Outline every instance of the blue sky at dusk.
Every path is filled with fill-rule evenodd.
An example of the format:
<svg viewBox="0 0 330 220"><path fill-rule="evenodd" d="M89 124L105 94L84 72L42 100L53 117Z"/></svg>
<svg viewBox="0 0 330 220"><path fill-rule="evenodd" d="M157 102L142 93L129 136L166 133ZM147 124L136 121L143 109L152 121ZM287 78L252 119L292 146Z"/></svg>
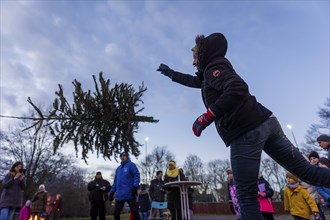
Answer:
<svg viewBox="0 0 330 220"><path fill-rule="evenodd" d="M160 119L158 124L141 124L136 139L145 146L145 137L150 137L147 144L149 153L157 146L166 146L174 154L179 165L183 165L185 158L190 154L196 154L205 162L216 159L229 159L229 151L218 135L213 125L207 128L199 138L194 136L191 127L196 117L205 112L199 90L184 87L155 71L161 62L178 71L194 74L191 49L194 45L195 36L199 34L208 35L215 32L221 32L226 36L229 44L227 57L232 63L237 73L248 83L250 91L264 105L274 112L288 137L292 140L292 136L286 125L291 124L298 143L305 142L304 137L310 125L319 121L317 111L323 106L330 93L329 60L329 38L329 1L1 1L1 103L0 114L19 116L27 113L30 106L26 100L30 96L34 103L46 107L51 105L55 97L54 92L58 90L58 84L62 84L66 95L70 97L73 91L72 81L76 79L81 82L85 89L94 89L92 75L97 75L102 71L105 78L111 79L111 85L122 82L131 84L137 89L143 82L148 89L142 98L145 110L141 113ZM102 170L114 164L101 158L89 161L89 167ZM0 118L1 130L16 121ZM145 156L145 149L142 145L140 159Z"/></svg>

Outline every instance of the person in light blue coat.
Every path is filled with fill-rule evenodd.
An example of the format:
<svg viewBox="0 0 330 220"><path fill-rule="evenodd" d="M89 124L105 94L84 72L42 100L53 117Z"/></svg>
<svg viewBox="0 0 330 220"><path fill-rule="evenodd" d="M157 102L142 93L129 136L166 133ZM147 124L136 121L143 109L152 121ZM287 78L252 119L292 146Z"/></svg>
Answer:
<svg viewBox="0 0 330 220"><path fill-rule="evenodd" d="M330 188L319 186L317 188L317 192L320 194L324 201L329 211L330 209ZM319 159L319 167L328 168L330 168L330 162L327 158L323 157Z"/></svg>
<svg viewBox="0 0 330 220"><path fill-rule="evenodd" d="M114 182L111 189L109 199L111 202L115 198L114 220L120 220L120 214L124 205L126 201L130 208L134 220L140 220L140 216L136 202L137 190L139 189L140 181L140 174L138 169L136 165L128 158L128 154L125 152L120 153L121 164L116 170Z"/></svg>

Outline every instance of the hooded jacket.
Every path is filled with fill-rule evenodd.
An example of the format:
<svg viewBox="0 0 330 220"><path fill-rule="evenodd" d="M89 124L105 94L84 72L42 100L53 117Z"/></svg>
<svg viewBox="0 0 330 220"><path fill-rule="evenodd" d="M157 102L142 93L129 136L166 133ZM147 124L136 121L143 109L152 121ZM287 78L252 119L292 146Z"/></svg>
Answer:
<svg viewBox="0 0 330 220"><path fill-rule="evenodd" d="M257 127L271 116L272 112L259 103L254 96L250 94L248 86L240 76L236 73L231 64L225 57L227 49L227 42L224 36L219 33L214 33L202 40L198 46L199 50L199 69L203 71L203 77L194 76L178 72L174 72L172 76L172 80L186 86L196 88L201 88L202 97L205 107L210 108L216 117L215 124L219 134L228 147L231 142L245 133Z"/></svg>
<svg viewBox="0 0 330 220"><path fill-rule="evenodd" d="M139 188L140 180L140 175L139 171L137 167L131 160L127 159L126 161L122 161L121 164L116 170L114 182L112 187L111 192L116 193L116 197L115 195L116 200L120 201L124 200L135 199L133 194L132 191L133 188L137 189Z"/></svg>
<svg viewBox="0 0 330 220"><path fill-rule="evenodd" d="M267 181L261 176L258 181L258 190L259 192L263 192L265 193L265 197L258 195L257 199L258 199L260 206L260 210L261 212L265 212L274 213L274 210L272 205L271 198L272 197L274 193L272 188L270 186L269 182Z"/></svg>
<svg viewBox="0 0 330 220"><path fill-rule="evenodd" d="M315 202L311 196L310 196L308 191L304 188L301 186L296 187L298 188L292 189L286 187L284 191L284 209L285 211L289 211L291 215L298 216L306 219L310 219L310 209L314 212L319 212L318 208Z"/></svg>

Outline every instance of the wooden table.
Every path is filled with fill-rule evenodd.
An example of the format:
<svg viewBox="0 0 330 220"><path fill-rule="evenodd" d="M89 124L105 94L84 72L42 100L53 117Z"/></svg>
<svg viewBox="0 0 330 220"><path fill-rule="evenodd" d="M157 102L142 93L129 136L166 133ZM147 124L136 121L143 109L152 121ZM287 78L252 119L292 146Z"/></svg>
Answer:
<svg viewBox="0 0 330 220"><path fill-rule="evenodd" d="M170 187L176 187L180 188L181 209L182 216L182 220L190 220L191 218L189 209L188 190L189 187L194 186L201 185L202 183L198 181L175 181L173 182L169 182L164 184L165 186Z"/></svg>

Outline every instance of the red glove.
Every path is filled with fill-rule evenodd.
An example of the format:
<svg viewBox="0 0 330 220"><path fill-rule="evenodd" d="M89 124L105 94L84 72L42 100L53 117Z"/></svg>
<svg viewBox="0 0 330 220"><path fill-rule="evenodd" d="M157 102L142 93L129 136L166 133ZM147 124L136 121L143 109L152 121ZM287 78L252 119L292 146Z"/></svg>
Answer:
<svg viewBox="0 0 330 220"><path fill-rule="evenodd" d="M193 125L192 129L195 135L195 136L199 137L204 129L208 126L213 122L215 117L213 113L212 113L210 109L208 109L207 112L198 117L195 121Z"/></svg>

